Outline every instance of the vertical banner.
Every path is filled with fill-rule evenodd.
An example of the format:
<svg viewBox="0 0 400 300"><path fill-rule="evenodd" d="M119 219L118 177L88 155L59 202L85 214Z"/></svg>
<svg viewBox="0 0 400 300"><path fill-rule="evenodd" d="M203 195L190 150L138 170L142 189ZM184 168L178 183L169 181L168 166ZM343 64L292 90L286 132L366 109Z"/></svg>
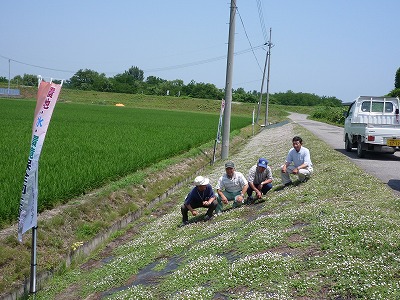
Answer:
<svg viewBox="0 0 400 300"><path fill-rule="evenodd" d="M218 143L220 143L221 135L222 122L224 111L225 105L225 101L226 100L222 99L221 104L220 114L218 127L216 139L214 145L213 155L212 164L215 162L216 154L216 148Z"/></svg>
<svg viewBox="0 0 400 300"><path fill-rule="evenodd" d="M222 99L221 104L220 115L218 128L217 135L217 141L219 144L221 137L222 120L223 117L225 105L225 101L226 100Z"/></svg>
<svg viewBox="0 0 400 300"><path fill-rule="evenodd" d="M253 137L255 132L254 131L255 117L255 108L253 108L252 117L252 133Z"/></svg>
<svg viewBox="0 0 400 300"><path fill-rule="evenodd" d="M32 136L29 153L20 202L20 213L18 227L18 240L22 243L22 235L31 228L37 226L37 212L38 190L38 164L43 144L51 118L52 114L60 92L62 84L56 84L49 82L41 81L39 85L37 96L37 100L32 131Z"/></svg>

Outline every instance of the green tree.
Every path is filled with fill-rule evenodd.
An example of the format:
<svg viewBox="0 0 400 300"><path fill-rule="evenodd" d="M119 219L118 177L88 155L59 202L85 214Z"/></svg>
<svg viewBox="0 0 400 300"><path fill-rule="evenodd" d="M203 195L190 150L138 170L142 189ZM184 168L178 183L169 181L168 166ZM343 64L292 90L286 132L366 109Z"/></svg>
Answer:
<svg viewBox="0 0 400 300"><path fill-rule="evenodd" d="M28 86L37 86L38 82L38 79L36 75L28 74L24 74L22 78L22 84Z"/></svg>
<svg viewBox="0 0 400 300"><path fill-rule="evenodd" d="M196 83L193 79L190 83L183 88L184 95L196 98L213 99L221 99L225 96L224 95L223 91L217 88L214 84L206 83Z"/></svg>
<svg viewBox="0 0 400 300"><path fill-rule="evenodd" d="M400 97L400 88L396 88L392 90L388 95L388 96L393 97Z"/></svg>
<svg viewBox="0 0 400 300"><path fill-rule="evenodd" d="M19 75L15 76L12 80L11 78L11 83L14 84L18 85L23 83L21 82L23 81L21 76Z"/></svg>
<svg viewBox="0 0 400 300"><path fill-rule="evenodd" d="M400 68L398 68L398 69L395 76L395 89L400 89Z"/></svg>
<svg viewBox="0 0 400 300"><path fill-rule="evenodd" d="M96 86L96 81L98 81L101 77L105 77L104 73L100 75L100 74L95 71L88 69L83 70L81 69L76 72L74 76L72 76L68 82L68 84L70 87L82 90L94 90Z"/></svg>
<svg viewBox="0 0 400 300"><path fill-rule="evenodd" d="M155 76L151 76L147 77L145 82L148 84L152 85L156 85L166 81L166 80L163 79Z"/></svg>
<svg viewBox="0 0 400 300"><path fill-rule="evenodd" d="M144 71L135 66L135 67L132 66L127 72L128 75L132 76L132 77L134 81L138 81L142 82L144 79Z"/></svg>
<svg viewBox="0 0 400 300"><path fill-rule="evenodd" d="M8 79L6 77L0 76L0 82L8 82Z"/></svg>

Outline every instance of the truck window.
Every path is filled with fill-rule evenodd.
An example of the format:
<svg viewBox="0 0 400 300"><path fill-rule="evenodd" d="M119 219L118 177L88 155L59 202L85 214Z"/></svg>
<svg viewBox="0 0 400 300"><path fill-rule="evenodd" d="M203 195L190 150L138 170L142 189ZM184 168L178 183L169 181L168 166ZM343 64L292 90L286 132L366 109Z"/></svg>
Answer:
<svg viewBox="0 0 400 300"><path fill-rule="evenodd" d="M382 113L383 112L384 102L378 101L380 102L376 101L373 101L372 103L372 107L371 112L378 112Z"/></svg>
<svg viewBox="0 0 400 300"><path fill-rule="evenodd" d="M385 113L392 113L393 111L393 103L389 102L385 102Z"/></svg>
<svg viewBox="0 0 400 300"><path fill-rule="evenodd" d="M370 101L364 101L363 103L362 101L361 110L363 112L370 112Z"/></svg>

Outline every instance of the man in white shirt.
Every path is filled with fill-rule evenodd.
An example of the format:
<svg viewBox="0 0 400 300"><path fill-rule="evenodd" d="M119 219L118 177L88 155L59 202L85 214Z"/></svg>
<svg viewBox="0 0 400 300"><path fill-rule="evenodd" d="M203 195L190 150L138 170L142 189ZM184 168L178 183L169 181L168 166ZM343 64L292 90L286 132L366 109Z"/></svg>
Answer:
<svg viewBox="0 0 400 300"><path fill-rule="evenodd" d="M248 182L242 173L235 171L235 166L232 161L228 161L225 165L225 169L226 173L219 178L217 185L215 188L217 192L217 197L218 205L216 209L216 213L222 212L223 204L228 204L228 201L233 201L232 207L237 207L244 203L244 196L247 191L248 186Z"/></svg>
<svg viewBox="0 0 400 300"><path fill-rule="evenodd" d="M313 168L310 156L310 152L307 148L302 146L303 141L301 137L295 136L292 140L293 147L289 151L285 163L281 168L281 173L282 183L286 186L292 185L292 181L290 178L290 174L297 175L300 182L304 182L308 180L313 172Z"/></svg>

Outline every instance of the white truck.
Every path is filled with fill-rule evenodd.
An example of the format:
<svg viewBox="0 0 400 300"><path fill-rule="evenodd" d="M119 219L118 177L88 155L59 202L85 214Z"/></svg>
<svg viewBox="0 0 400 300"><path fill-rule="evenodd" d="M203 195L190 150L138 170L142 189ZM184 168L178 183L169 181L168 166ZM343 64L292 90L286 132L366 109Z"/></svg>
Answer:
<svg viewBox="0 0 400 300"><path fill-rule="evenodd" d="M389 153L394 153L400 146L400 139L399 98L395 97L386 97L360 96L350 105L345 119L344 134L345 151L352 151L352 148L357 148L357 155L361 158L365 156L366 151L371 151Z"/></svg>

